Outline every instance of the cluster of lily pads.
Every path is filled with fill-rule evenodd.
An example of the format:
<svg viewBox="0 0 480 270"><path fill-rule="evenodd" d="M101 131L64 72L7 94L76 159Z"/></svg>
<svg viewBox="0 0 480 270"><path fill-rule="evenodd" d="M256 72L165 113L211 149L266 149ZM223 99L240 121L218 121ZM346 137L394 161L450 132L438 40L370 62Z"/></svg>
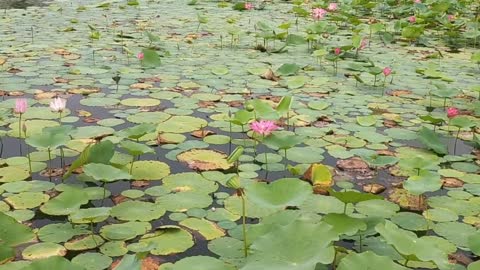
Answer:
<svg viewBox="0 0 480 270"><path fill-rule="evenodd" d="M53 1L46 6L7 10L0 17L0 92L3 98L0 104L0 270L85 270L196 269L227 270L286 269L313 270L419 269L480 270L480 176L480 101L478 36L480 4L473 0L355 1L249 1L107 0L80 0L76 1Z"/></svg>

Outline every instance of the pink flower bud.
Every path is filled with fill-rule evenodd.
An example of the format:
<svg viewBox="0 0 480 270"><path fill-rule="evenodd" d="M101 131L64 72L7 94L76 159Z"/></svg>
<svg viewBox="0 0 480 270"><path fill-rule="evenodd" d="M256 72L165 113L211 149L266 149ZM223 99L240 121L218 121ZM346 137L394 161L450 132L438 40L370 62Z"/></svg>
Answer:
<svg viewBox="0 0 480 270"><path fill-rule="evenodd" d="M453 107L449 107L447 110L447 117L450 118L457 117L455 116L459 115L459 110L457 108Z"/></svg>
<svg viewBox="0 0 480 270"><path fill-rule="evenodd" d="M324 9L320 8L314 8L312 12L312 16L315 20L319 20L323 18L327 13L328 12Z"/></svg>
<svg viewBox="0 0 480 270"><path fill-rule="evenodd" d="M389 76L392 72L392 69L390 67L386 67L383 69L383 73L385 77Z"/></svg>
<svg viewBox="0 0 480 270"><path fill-rule="evenodd" d="M137 54L137 58L140 60L143 60L144 58L144 54L145 53L141 52Z"/></svg>
<svg viewBox="0 0 480 270"><path fill-rule="evenodd" d="M26 99L22 98L18 99L16 99L15 102L14 112L17 113L22 114L26 112L28 106L27 101Z"/></svg>
<svg viewBox="0 0 480 270"><path fill-rule="evenodd" d="M251 3L245 3L245 8L246 10L250 10L254 9L254 5Z"/></svg>
<svg viewBox="0 0 480 270"><path fill-rule="evenodd" d="M340 55L341 51L341 48L338 47L334 49L335 56L336 55Z"/></svg>
<svg viewBox="0 0 480 270"><path fill-rule="evenodd" d="M327 9L330 11L334 11L337 10L338 6L338 4L336 3L330 3Z"/></svg>
<svg viewBox="0 0 480 270"><path fill-rule="evenodd" d="M414 16L410 16L408 20L409 20L410 23L415 23L416 21L416 17Z"/></svg>

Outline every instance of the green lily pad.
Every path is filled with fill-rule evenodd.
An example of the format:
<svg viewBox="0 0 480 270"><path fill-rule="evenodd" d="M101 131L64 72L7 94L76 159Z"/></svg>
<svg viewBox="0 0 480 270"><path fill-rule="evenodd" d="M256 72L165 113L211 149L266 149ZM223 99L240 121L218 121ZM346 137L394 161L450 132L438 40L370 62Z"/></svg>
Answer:
<svg viewBox="0 0 480 270"><path fill-rule="evenodd" d="M191 234L177 226L168 226L164 227L157 228L156 232L147 234L143 236L140 240L138 244L132 244L128 246L129 249L134 251L138 249L138 250L142 250L143 248L147 247L153 255L166 255L183 252L185 251L194 245L194 242Z"/></svg>
<svg viewBox="0 0 480 270"><path fill-rule="evenodd" d="M123 223L106 225L101 228L100 232L103 237L110 240L129 240L134 238L137 236L142 235L148 232L151 228L150 223L146 222L138 222L132 221L134 222L127 222Z"/></svg>
<svg viewBox="0 0 480 270"><path fill-rule="evenodd" d="M49 224L44 226L38 230L37 234L40 240L44 242L48 242L59 243L65 242L69 240L75 236L87 234L90 232L87 226L81 225L75 225L68 223L57 223L53 224Z"/></svg>
<svg viewBox="0 0 480 270"><path fill-rule="evenodd" d="M170 174L170 168L167 164L163 162L150 160L144 161L135 161L133 164L132 174L132 178L136 180L159 180Z"/></svg>
<svg viewBox="0 0 480 270"><path fill-rule="evenodd" d="M58 216L63 215L67 215L72 213L78 210L82 205L83 205L89 202L87 194L83 190L72 189L62 192L61 194L50 200L40 207L40 210L45 214Z"/></svg>
<svg viewBox="0 0 480 270"><path fill-rule="evenodd" d="M343 258L338 266L338 270L366 270L370 269L373 264L380 269L401 270L407 270L408 268L395 263L393 260L386 256L379 256L373 252L367 251L359 254L357 253L352 253Z"/></svg>
<svg viewBox="0 0 480 270"><path fill-rule="evenodd" d="M11 246L16 246L25 243L27 243L35 239L35 236L31 229L27 226L19 223L13 218L1 212L0 213L0 228L2 228L0 231L0 240L2 243L2 245Z"/></svg>
<svg viewBox="0 0 480 270"><path fill-rule="evenodd" d="M293 178L285 178L276 181L270 184L257 182L246 186L246 192L249 200L254 203L263 207L282 208L289 206L300 206L313 191L311 185L304 181Z"/></svg>
<svg viewBox="0 0 480 270"><path fill-rule="evenodd" d="M97 235L84 235L66 242L64 246L69 250L77 251L81 251L91 249L93 249L100 246L105 242L102 237L101 237Z"/></svg>
<svg viewBox="0 0 480 270"><path fill-rule="evenodd" d="M9 203L15 209L31 209L37 207L46 202L51 198L47 195L40 192L24 192L22 193L13 195L6 198L5 197L5 201Z"/></svg>
<svg viewBox="0 0 480 270"><path fill-rule="evenodd" d="M201 270L205 269L212 270L235 270L235 267L215 258L204 256L193 256L182 259L174 264L169 263L165 264L162 264L159 270Z"/></svg>
<svg viewBox="0 0 480 270"><path fill-rule="evenodd" d="M126 99L122 99L120 103L123 105L127 106L131 106L136 107L134 106L143 107L156 106L160 105L160 100L149 98L128 98Z"/></svg>
<svg viewBox="0 0 480 270"><path fill-rule="evenodd" d="M101 270L106 269L111 265L113 260L109 257L105 255L98 253L83 253L73 258L71 261L73 264L78 265L83 267L87 270Z"/></svg>
<svg viewBox="0 0 480 270"><path fill-rule="evenodd" d="M225 236L225 232L214 223L204 219L193 218L189 218L180 222L179 224L192 230L197 231L207 240L212 240L220 237Z"/></svg>
<svg viewBox="0 0 480 270"><path fill-rule="evenodd" d="M30 175L29 171L25 169L17 167L13 167L9 166L8 167L4 167L0 168L0 183L5 183L21 181L26 179L31 176Z"/></svg>
<svg viewBox="0 0 480 270"><path fill-rule="evenodd" d="M73 223L80 224L85 223L83 224L97 223L105 220L109 217L111 208L107 207L97 207L95 208L86 208L78 209L74 212L69 215L69 220Z"/></svg>
<svg viewBox="0 0 480 270"><path fill-rule="evenodd" d="M25 249L22 252L22 256L24 259L31 260L41 259L50 257L55 256L64 256L67 252L65 248L61 245L54 243L50 243L46 242L48 243L39 243L29 246Z"/></svg>
<svg viewBox="0 0 480 270"><path fill-rule="evenodd" d="M127 201L114 206L111 210L111 215L116 218L120 220L129 221L150 221L159 218L165 214L165 209L160 206L160 205L147 202L135 201Z"/></svg>
<svg viewBox="0 0 480 270"><path fill-rule="evenodd" d="M47 269L64 270L85 270L85 268L81 266L72 263L66 259L62 257L57 256L53 256L45 259L36 260L27 266L21 269L24 270L43 270Z"/></svg>
<svg viewBox="0 0 480 270"><path fill-rule="evenodd" d="M207 180L201 174L190 172L185 173L173 174L168 176L163 179L163 187L173 192L179 192L190 191L202 193L210 193L215 192L218 188L218 184L212 181Z"/></svg>
<svg viewBox="0 0 480 270"><path fill-rule="evenodd" d="M206 127L208 123L203 119L195 117L189 116L173 116L166 121L159 124L157 128L157 132L176 133L184 133L193 131L198 130L202 127Z"/></svg>
<svg viewBox="0 0 480 270"><path fill-rule="evenodd" d="M168 194L161 196L156 199L156 204L164 208L169 211L176 212L185 212L189 209L194 208L205 208L211 205L213 201L211 196L203 193L193 192L185 191L187 192L180 192Z"/></svg>

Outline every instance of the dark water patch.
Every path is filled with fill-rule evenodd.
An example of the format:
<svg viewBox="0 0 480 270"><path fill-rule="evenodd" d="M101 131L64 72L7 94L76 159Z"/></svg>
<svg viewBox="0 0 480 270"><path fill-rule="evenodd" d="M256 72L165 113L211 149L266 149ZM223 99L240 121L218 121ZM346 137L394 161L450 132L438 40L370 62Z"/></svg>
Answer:
<svg viewBox="0 0 480 270"><path fill-rule="evenodd" d="M25 9L32 6L42 6L46 5L49 1L45 0L3 0L1 1L0 2L0 9Z"/></svg>

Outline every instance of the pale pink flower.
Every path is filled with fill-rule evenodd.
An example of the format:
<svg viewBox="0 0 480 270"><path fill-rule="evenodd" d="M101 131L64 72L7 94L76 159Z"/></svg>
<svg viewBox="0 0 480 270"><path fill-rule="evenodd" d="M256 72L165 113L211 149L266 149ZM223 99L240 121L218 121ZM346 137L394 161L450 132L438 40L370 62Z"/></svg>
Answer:
<svg viewBox="0 0 480 270"><path fill-rule="evenodd" d="M459 110L457 108L453 107L449 107L447 110L447 117L450 118L457 117L455 116L459 115Z"/></svg>
<svg viewBox="0 0 480 270"><path fill-rule="evenodd" d="M336 3L330 3L327 9L330 11L334 11L337 10L338 6L338 4Z"/></svg>
<svg viewBox="0 0 480 270"><path fill-rule="evenodd" d="M455 20L455 16L451 14L450 13L447 17L449 22L450 21L451 22Z"/></svg>
<svg viewBox="0 0 480 270"><path fill-rule="evenodd" d="M390 67L386 67L383 69L383 73L385 77L389 76L392 72L392 69Z"/></svg>
<svg viewBox="0 0 480 270"><path fill-rule="evenodd" d="M363 50L368 44L368 40L365 38L363 39L362 39L359 49L359 50Z"/></svg>
<svg viewBox="0 0 480 270"><path fill-rule="evenodd" d="M341 48L338 47L334 49L335 56L336 55L340 55L341 51Z"/></svg>
<svg viewBox="0 0 480 270"><path fill-rule="evenodd" d="M144 58L144 54L145 53L141 52L137 54L137 58L140 60L143 60Z"/></svg>
<svg viewBox="0 0 480 270"><path fill-rule="evenodd" d="M416 21L416 17L414 16L410 16L408 20L409 20L410 23L415 23Z"/></svg>
<svg viewBox="0 0 480 270"><path fill-rule="evenodd" d="M327 13L328 12L324 9L320 8L314 8L312 12L312 16L315 20L319 20L323 18Z"/></svg>
<svg viewBox="0 0 480 270"><path fill-rule="evenodd" d="M245 8L246 10L250 10L254 9L254 5L251 3L245 3Z"/></svg>
<svg viewBox="0 0 480 270"><path fill-rule="evenodd" d="M23 98L18 98L20 99L16 99L15 102L14 112L17 113L22 114L26 112L28 106L27 101L27 100Z"/></svg>
<svg viewBox="0 0 480 270"><path fill-rule="evenodd" d="M54 112L62 112L65 110L66 106L66 99L60 98L58 97L54 99L50 102L50 109Z"/></svg>
<svg viewBox="0 0 480 270"><path fill-rule="evenodd" d="M414 0L414 3L418 4L422 3L421 0Z"/></svg>
<svg viewBox="0 0 480 270"><path fill-rule="evenodd" d="M262 120L258 121L255 121L250 124L250 128L256 133L261 135L266 136L270 134L279 128L275 123L274 121L268 120Z"/></svg>

